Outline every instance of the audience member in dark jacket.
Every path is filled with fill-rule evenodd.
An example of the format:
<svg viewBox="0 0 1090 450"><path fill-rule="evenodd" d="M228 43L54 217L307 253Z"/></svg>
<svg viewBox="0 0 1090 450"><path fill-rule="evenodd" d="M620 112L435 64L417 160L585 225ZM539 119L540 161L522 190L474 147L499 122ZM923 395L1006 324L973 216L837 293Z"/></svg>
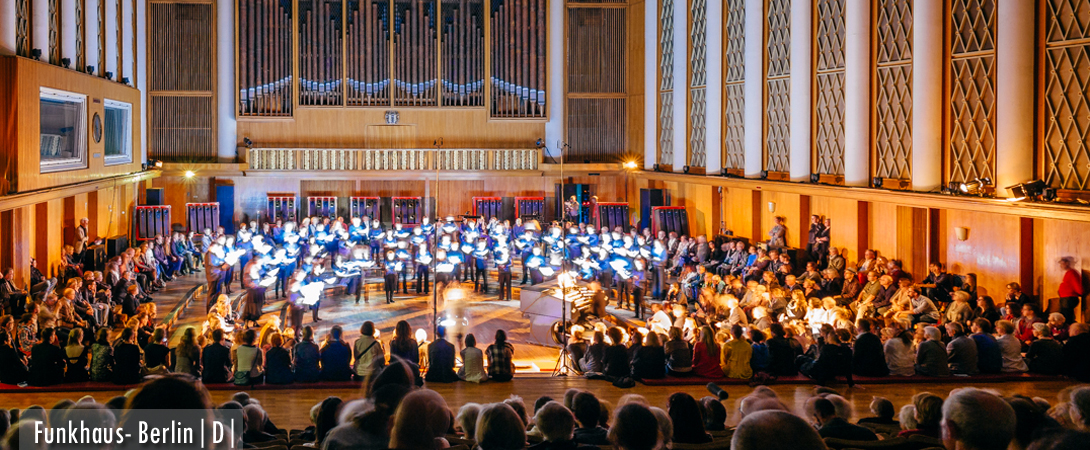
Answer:
<svg viewBox="0 0 1090 450"><path fill-rule="evenodd" d="M122 332L119 340L114 349L113 381L117 384L125 385L138 383L142 380L144 365L143 352L136 342L136 334L134 328L125 328Z"/></svg>
<svg viewBox="0 0 1090 450"><path fill-rule="evenodd" d="M226 383L232 381L230 352L230 348L223 344L224 334L222 329L213 330L212 337L213 342L206 346L202 352L202 363L203 369L202 376L202 380L205 384L220 383Z"/></svg>
<svg viewBox="0 0 1090 450"><path fill-rule="evenodd" d="M313 329L308 326L303 328L302 336L302 340L296 344L293 350L295 368L294 379L298 382L316 382L319 378L319 362L320 354L318 346L313 341Z"/></svg>
<svg viewBox="0 0 1090 450"><path fill-rule="evenodd" d="M666 359L664 349L660 342L660 339L657 333L649 333L645 339L644 345L640 346L633 358L631 364L632 378L637 379L656 379L665 377Z"/></svg>
<svg viewBox="0 0 1090 450"><path fill-rule="evenodd" d="M1025 357L1030 372L1047 375L1056 375L1062 373L1063 353L1063 348L1061 344L1051 337L1051 331L1046 323L1035 323L1033 332L1035 339L1030 345Z"/></svg>
<svg viewBox="0 0 1090 450"><path fill-rule="evenodd" d="M608 333L611 339L614 344L606 348L604 356L604 374L611 377L628 377L631 373L629 356L627 350L623 345L619 343L623 341L623 334L619 328L609 328Z"/></svg>
<svg viewBox="0 0 1090 450"><path fill-rule="evenodd" d="M602 412L599 400L591 392L580 392L572 398L572 410L578 425L574 432L574 441L579 444L605 446L610 445L606 428L599 426L599 422Z"/></svg>
<svg viewBox="0 0 1090 450"><path fill-rule="evenodd" d="M425 381L432 382L440 382L445 383L457 381L460 379L454 368L455 364L455 349L452 344L445 339L445 327L438 327L436 334L436 339L428 347L428 369L425 377Z"/></svg>
<svg viewBox="0 0 1090 450"><path fill-rule="evenodd" d="M852 370L855 375L874 377L889 376L889 369L886 363L883 345L880 338L873 333L873 323L868 319L860 319L856 325L860 333L855 340L852 359Z"/></svg>
<svg viewBox="0 0 1090 450"><path fill-rule="evenodd" d="M604 371L604 365L605 351L608 346L604 342L604 334L600 331L595 331L592 344L587 347L587 350L579 363L580 367L583 372L596 372L600 373Z"/></svg>
<svg viewBox="0 0 1090 450"><path fill-rule="evenodd" d="M333 327L330 331L329 339L321 350L319 356L321 364L320 379L324 381L347 381L351 380L352 374L351 364L352 350L342 339L343 331L339 325Z"/></svg>
<svg viewBox="0 0 1090 450"><path fill-rule="evenodd" d="M294 376L292 368L292 360L290 351L283 347L282 337L278 334L273 334L270 340L271 344L271 348L265 352L265 359L266 383L273 384L288 384L293 382Z"/></svg>
<svg viewBox="0 0 1090 450"><path fill-rule="evenodd" d="M1069 329L1070 337L1063 348L1063 366L1066 371L1066 375L1084 383L1090 382L1090 326L1085 323L1076 323L1071 325Z"/></svg>
<svg viewBox="0 0 1090 450"><path fill-rule="evenodd" d="M800 373L813 379L820 385L826 385L840 375L845 376L848 386L854 386L852 375L852 352L850 348L842 344L836 332L828 332L824 338L824 343L818 351L817 359L812 359L807 356L801 356L795 361Z"/></svg>
<svg viewBox="0 0 1090 450"><path fill-rule="evenodd" d="M40 336L41 342L33 346L31 352L28 380L29 384L36 386L48 386L63 383L66 364L66 354L57 344L57 339L54 328L46 328L41 331Z"/></svg>
<svg viewBox="0 0 1090 450"><path fill-rule="evenodd" d="M819 398L814 401L813 407L814 409L814 420L819 426L818 433L823 438L832 438L856 441L877 441L878 439L874 432L865 427L849 423L842 418L836 416L836 412L834 404L829 400L825 398Z"/></svg>
<svg viewBox="0 0 1090 450"><path fill-rule="evenodd" d="M927 339L918 345L915 368L918 374L926 376L950 376L951 372L948 363L948 354L945 346L941 340L941 333L936 327L928 326L924 331Z"/></svg>
<svg viewBox="0 0 1090 450"><path fill-rule="evenodd" d="M786 333L782 325L778 323L775 323L770 326L770 331L773 337L766 342L769 350L770 360L768 371L772 374L778 376L793 376L799 373L795 364L796 358L802 354L801 346L796 339L786 338Z"/></svg>
<svg viewBox="0 0 1090 450"><path fill-rule="evenodd" d="M27 381L28 371L25 355L14 347L11 343L12 337L4 330L0 330L0 383L15 385Z"/></svg>
<svg viewBox="0 0 1090 450"><path fill-rule="evenodd" d="M980 373L987 374L991 374L1000 373L1002 366L1002 354L997 341L991 334L991 322L984 318L978 318L973 321L971 327L972 335L970 336L976 344L977 348L978 362L977 366Z"/></svg>

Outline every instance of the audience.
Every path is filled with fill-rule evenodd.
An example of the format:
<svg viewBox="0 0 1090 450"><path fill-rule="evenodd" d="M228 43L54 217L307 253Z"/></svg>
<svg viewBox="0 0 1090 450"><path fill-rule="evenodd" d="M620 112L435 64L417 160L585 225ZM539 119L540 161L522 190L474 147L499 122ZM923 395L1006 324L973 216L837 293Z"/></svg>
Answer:
<svg viewBox="0 0 1090 450"><path fill-rule="evenodd" d="M826 398L817 398L813 403L813 417L818 429L819 435L823 438L833 438L856 441L869 441L878 440L878 437L868 428L850 423L843 418L837 415L836 408L832 401Z"/></svg>

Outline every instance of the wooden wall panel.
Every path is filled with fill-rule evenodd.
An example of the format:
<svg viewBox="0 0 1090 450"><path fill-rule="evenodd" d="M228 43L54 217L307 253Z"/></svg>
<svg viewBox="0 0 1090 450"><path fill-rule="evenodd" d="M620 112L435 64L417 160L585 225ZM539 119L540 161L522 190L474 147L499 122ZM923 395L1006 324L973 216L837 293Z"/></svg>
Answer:
<svg viewBox="0 0 1090 450"><path fill-rule="evenodd" d="M927 251L929 219L926 208L921 208L899 205L897 209L897 258L901 260L905 271L914 276L917 280L921 280L926 276L928 268Z"/></svg>
<svg viewBox="0 0 1090 450"><path fill-rule="evenodd" d="M804 245L806 235L805 230L799 230L797 226L799 222L800 207L800 198L798 194L769 191L761 191L761 198L762 204L761 235L756 238L760 241L768 241L768 233L775 224L775 216L784 216L787 229L786 241L788 246L797 248ZM776 204L775 211L769 211L768 206L770 202Z"/></svg>
<svg viewBox="0 0 1090 450"><path fill-rule="evenodd" d="M1061 258L1073 258L1075 262L1073 267L1082 273L1085 287L1090 269L1090 259L1085 255L1090 255L1090 223L1082 223L1070 221L1045 219L1038 221L1041 225L1039 230L1035 229L1041 237L1041 247L1037 264L1040 269L1039 274L1033 285L1033 293L1045 301L1058 297L1057 291L1063 275L1058 263ZM1090 309L1085 301L1083 301L1082 321L1086 321L1087 314ZM1051 305L1051 310L1058 310L1056 305Z"/></svg>
<svg viewBox="0 0 1090 450"><path fill-rule="evenodd" d="M842 254L849 261L856 261L859 257L856 237L858 233L858 202L854 200L823 196L812 196L810 203L810 214L816 214L831 219L830 245L841 249ZM799 233L808 233L808 224L806 229L800 229ZM799 217L804 220L809 224L809 217ZM799 238L804 240L808 238L808 234Z"/></svg>
<svg viewBox="0 0 1090 450"><path fill-rule="evenodd" d="M992 296L1002 296L1005 292L1003 288L1008 282L1020 280L1019 257L1019 218L1014 216L980 213L972 213L956 210L946 210L944 216L944 221L941 225L949 230L945 244L947 249L947 265L953 273L977 273L979 287L985 288ZM954 231L957 226L968 228L968 240L959 242Z"/></svg>
<svg viewBox="0 0 1090 450"><path fill-rule="evenodd" d="M723 206L724 216L723 220L727 229L732 231L735 236L753 238L752 234L753 212L753 191L749 189L737 188L724 188L723 197Z"/></svg>
<svg viewBox="0 0 1090 450"><path fill-rule="evenodd" d="M132 138L134 155L133 162L106 166L102 157L105 141L96 144L91 137L91 119L95 114L104 115L103 99L122 101L133 105L132 113L135 121L140 117L140 93L134 88L75 71L53 66L47 63L11 56L0 56L0 90L7 91L0 99L8 98L12 102L0 109L0 129L4 130L3 141L6 155L14 155L13 166L16 188L19 192L30 191L100 179L121 174L133 173L140 170L140 128L134 125ZM88 96L86 136L88 156L88 168L50 173L40 173L40 124L39 95L41 86Z"/></svg>
<svg viewBox="0 0 1090 450"><path fill-rule="evenodd" d="M880 256L893 257L898 254L897 242L896 238L897 222L897 212L895 204L876 202L871 202L869 210L870 216L870 227L869 231L870 241L870 248L879 252Z"/></svg>

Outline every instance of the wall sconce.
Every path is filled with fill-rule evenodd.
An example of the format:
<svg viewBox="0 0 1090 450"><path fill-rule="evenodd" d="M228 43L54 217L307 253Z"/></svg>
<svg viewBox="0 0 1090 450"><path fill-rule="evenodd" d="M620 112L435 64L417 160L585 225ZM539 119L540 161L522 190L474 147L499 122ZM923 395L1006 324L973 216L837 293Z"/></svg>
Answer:
<svg viewBox="0 0 1090 450"><path fill-rule="evenodd" d="M964 227L955 227L955 234L956 238L960 241L965 241L968 239L969 229Z"/></svg>
<svg viewBox="0 0 1090 450"><path fill-rule="evenodd" d="M769 202L767 203L768 211L771 213L775 213L776 211L776 203L774 202Z"/></svg>

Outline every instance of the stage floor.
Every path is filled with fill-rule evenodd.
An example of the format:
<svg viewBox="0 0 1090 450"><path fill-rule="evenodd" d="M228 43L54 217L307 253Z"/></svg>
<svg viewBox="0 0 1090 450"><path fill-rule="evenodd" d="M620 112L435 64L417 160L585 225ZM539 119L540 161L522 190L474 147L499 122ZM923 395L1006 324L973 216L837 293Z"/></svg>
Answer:
<svg viewBox="0 0 1090 450"><path fill-rule="evenodd" d="M356 304L354 296L338 295L322 299L318 322L312 322L309 311L304 316L304 326L312 326L319 340L324 338L333 326L340 325L344 330L346 342L352 343L359 337L359 329L364 321L372 321L380 333L380 339L387 344L392 337L395 324L402 319L408 321L413 330L425 329L431 339L433 318L432 294L417 296L410 283L410 294L397 293L393 304L386 304L380 280L373 280L368 291L369 301ZM517 300L498 301L494 281L488 295L474 294L472 282L462 285L467 295L462 314L468 323L462 333L473 333L482 350L493 342L496 330L504 330L515 349L514 361L517 373L550 373L555 369L560 347L549 347L530 342L530 318L523 315L518 301L520 288L517 277L512 296ZM170 345L175 346L185 326L195 326L200 330L205 316L205 298L203 294L196 297L178 318ZM259 324L279 316L285 300L273 298L270 292ZM632 322L634 313L630 311L616 310L611 306L606 310L625 321ZM203 277L192 276L181 279L174 283L186 283L191 287L202 281ZM160 318L174 305L158 299ZM448 337L454 336L458 331L448 327ZM241 293L236 289L230 298L234 299ZM445 312L439 310L441 321ZM454 343L460 349L460 344Z"/></svg>

